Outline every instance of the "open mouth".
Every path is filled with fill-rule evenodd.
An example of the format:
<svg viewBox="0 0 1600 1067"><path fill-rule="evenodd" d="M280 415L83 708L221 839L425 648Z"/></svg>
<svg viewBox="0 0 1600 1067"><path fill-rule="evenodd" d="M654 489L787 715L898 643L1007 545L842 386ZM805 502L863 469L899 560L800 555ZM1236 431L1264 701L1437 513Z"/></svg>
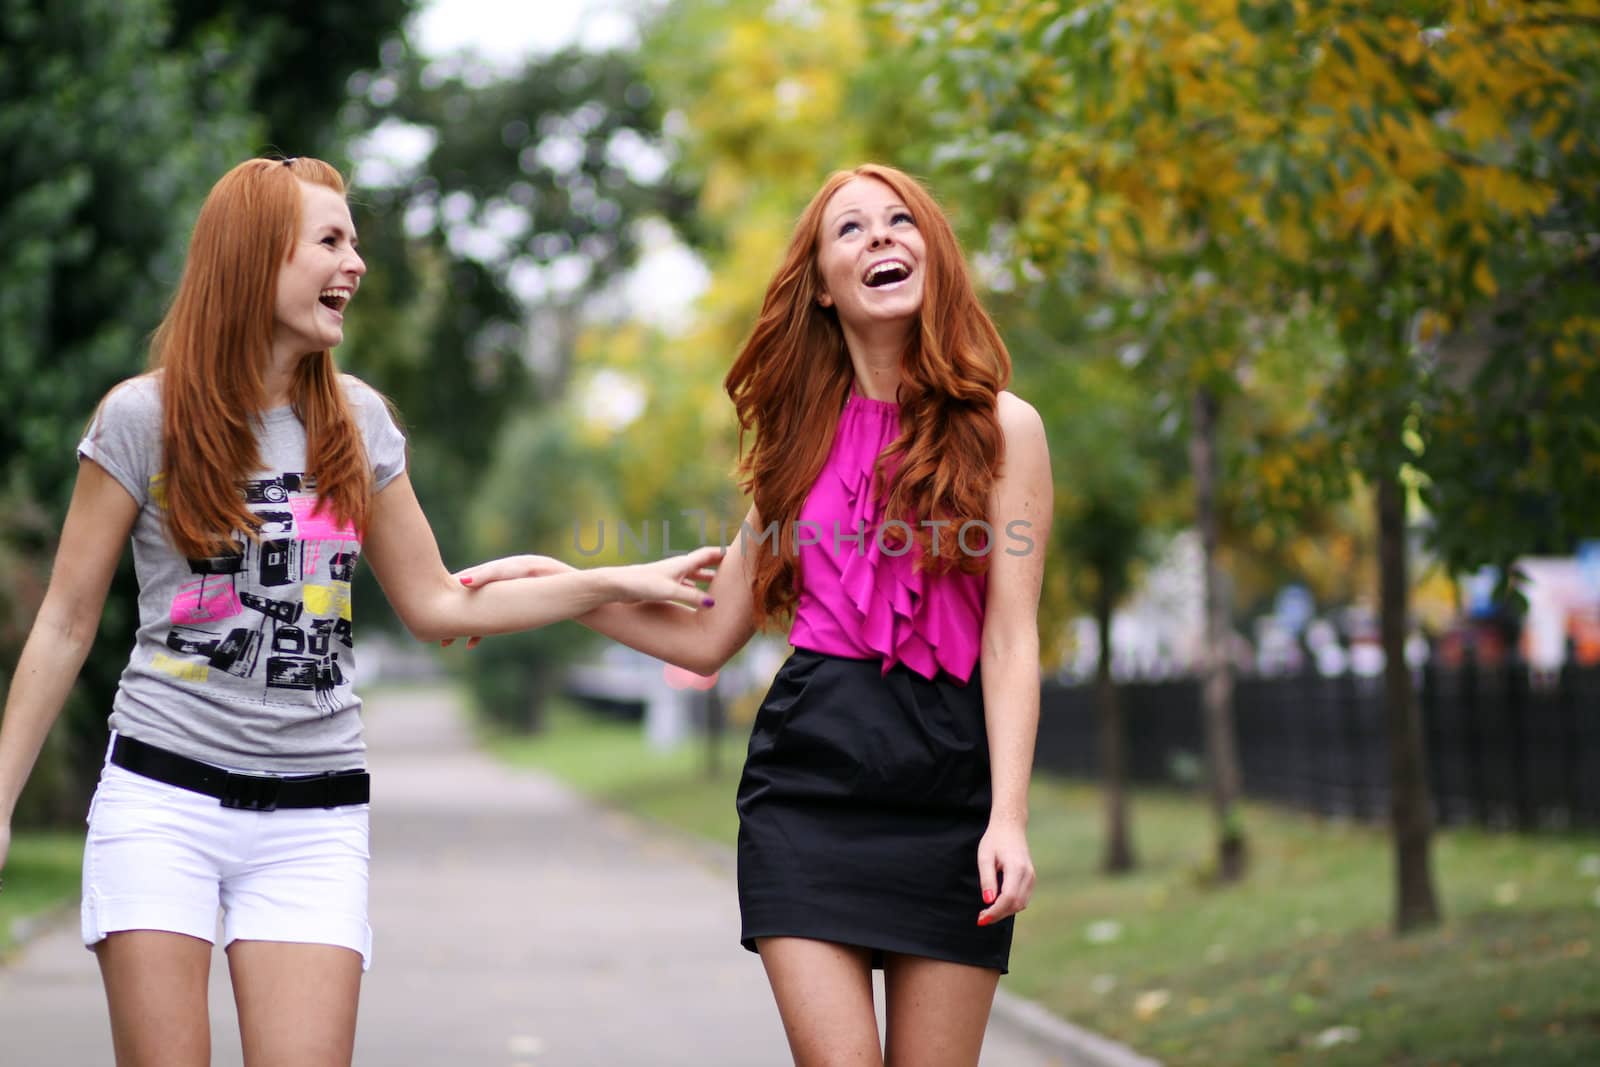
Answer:
<svg viewBox="0 0 1600 1067"><path fill-rule="evenodd" d="M871 266L864 276L863 281L868 287L877 288L901 282L910 277L912 268L901 260L885 260Z"/></svg>
<svg viewBox="0 0 1600 1067"><path fill-rule="evenodd" d="M332 288L323 290L319 295L319 302L330 309L341 313L350 300L350 290Z"/></svg>

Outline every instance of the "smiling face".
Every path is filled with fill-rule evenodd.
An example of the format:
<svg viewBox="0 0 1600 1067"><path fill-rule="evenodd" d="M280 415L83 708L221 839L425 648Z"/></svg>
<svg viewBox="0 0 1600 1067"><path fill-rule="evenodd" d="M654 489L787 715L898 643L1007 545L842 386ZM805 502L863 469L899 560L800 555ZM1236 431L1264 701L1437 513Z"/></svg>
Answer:
<svg viewBox="0 0 1600 1067"><path fill-rule="evenodd" d="M367 269L357 251L355 230L345 198L330 187L299 181L302 220L278 273L273 347L276 355L292 357L334 348L343 340L343 312Z"/></svg>
<svg viewBox="0 0 1600 1067"><path fill-rule="evenodd" d="M915 217L891 187L874 177L855 177L839 188L829 199L823 210L816 257L821 283L818 304L835 308L846 334L865 332L893 322L908 324L921 311L926 247Z"/></svg>

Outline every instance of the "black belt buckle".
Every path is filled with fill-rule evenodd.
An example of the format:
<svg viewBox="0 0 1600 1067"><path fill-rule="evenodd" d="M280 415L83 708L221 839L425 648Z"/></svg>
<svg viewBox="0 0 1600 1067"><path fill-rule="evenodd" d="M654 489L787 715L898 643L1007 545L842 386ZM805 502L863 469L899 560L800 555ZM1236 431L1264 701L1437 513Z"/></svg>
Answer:
<svg viewBox="0 0 1600 1067"><path fill-rule="evenodd" d="M278 777L241 774L230 772L226 775L220 800L223 808L268 812L276 810L282 779Z"/></svg>

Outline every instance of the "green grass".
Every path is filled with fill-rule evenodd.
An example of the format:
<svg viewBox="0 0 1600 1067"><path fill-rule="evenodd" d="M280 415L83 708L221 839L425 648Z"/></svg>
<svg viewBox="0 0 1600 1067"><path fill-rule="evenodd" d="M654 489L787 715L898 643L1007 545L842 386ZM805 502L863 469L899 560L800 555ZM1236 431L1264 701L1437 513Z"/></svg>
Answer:
<svg viewBox="0 0 1600 1067"><path fill-rule="evenodd" d="M15 931L19 921L32 919L67 906L79 894L83 839L80 833L62 833L22 832L14 835L3 873L5 888L0 894L0 959L15 947Z"/></svg>
<svg viewBox="0 0 1600 1067"><path fill-rule="evenodd" d="M1399 939L1390 933L1391 861L1388 839L1378 830L1252 805L1245 814L1253 865L1244 884L1219 889L1208 878L1212 825L1200 798L1159 790L1133 797L1138 872L1114 879L1099 873L1100 799L1093 787L1040 778L1033 789L1030 837L1040 885L1019 923L1007 986L1081 1025L1108 1034L1173 1067L1576 1067L1600 1062L1600 836L1525 836L1453 831L1438 834L1432 856L1446 922L1440 929ZM563 711L540 738L495 738L490 746L511 763L542 768L602 801L731 846L737 822L732 806L743 739L729 739L720 775L708 777L701 745L658 754L647 749L637 726L602 723Z"/></svg>

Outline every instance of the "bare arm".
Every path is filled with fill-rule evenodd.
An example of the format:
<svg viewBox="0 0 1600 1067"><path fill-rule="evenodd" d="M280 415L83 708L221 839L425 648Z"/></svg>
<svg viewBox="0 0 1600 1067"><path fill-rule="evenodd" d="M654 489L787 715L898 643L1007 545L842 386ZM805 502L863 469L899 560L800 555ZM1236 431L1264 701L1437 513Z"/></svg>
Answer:
<svg viewBox="0 0 1600 1067"><path fill-rule="evenodd" d="M700 605L706 596L687 582L722 555L715 547L649 564L601 568L498 582L484 589L468 589L445 569L435 538L406 475L402 473L376 496L363 550L393 607L410 632L420 640L434 640L468 634L498 634L535 628L581 615L615 601L668 600L687 605Z"/></svg>
<svg viewBox="0 0 1600 1067"><path fill-rule="evenodd" d="M109 585L138 513L138 503L97 463L82 459L46 594L19 659L0 722L0 867L4 866L12 812L48 733L57 718L94 641Z"/></svg>
<svg viewBox="0 0 1600 1067"><path fill-rule="evenodd" d="M993 789L990 825L979 852L980 875L989 904L993 892L999 895L982 915L994 922L1025 907L1032 892L1034 873L1025 838L1028 815L1028 793L1038 724L1040 685L1037 615L1046 549L1050 537L1053 491L1048 450L1041 419L1031 406L1008 392L1000 394L999 415L1005 438L1005 460L991 493L989 521L996 534L991 556L980 657Z"/></svg>
<svg viewBox="0 0 1600 1067"><path fill-rule="evenodd" d="M691 613L669 603L610 604L581 615L577 622L638 651L703 675L714 673L747 643L754 631L751 577L745 562L746 551L764 551L738 537L728 549L709 587L707 598L713 603ZM478 589L528 575L574 572L570 566L548 557L522 556L489 561L460 572L458 578ZM759 530L759 517L752 506L742 529Z"/></svg>

